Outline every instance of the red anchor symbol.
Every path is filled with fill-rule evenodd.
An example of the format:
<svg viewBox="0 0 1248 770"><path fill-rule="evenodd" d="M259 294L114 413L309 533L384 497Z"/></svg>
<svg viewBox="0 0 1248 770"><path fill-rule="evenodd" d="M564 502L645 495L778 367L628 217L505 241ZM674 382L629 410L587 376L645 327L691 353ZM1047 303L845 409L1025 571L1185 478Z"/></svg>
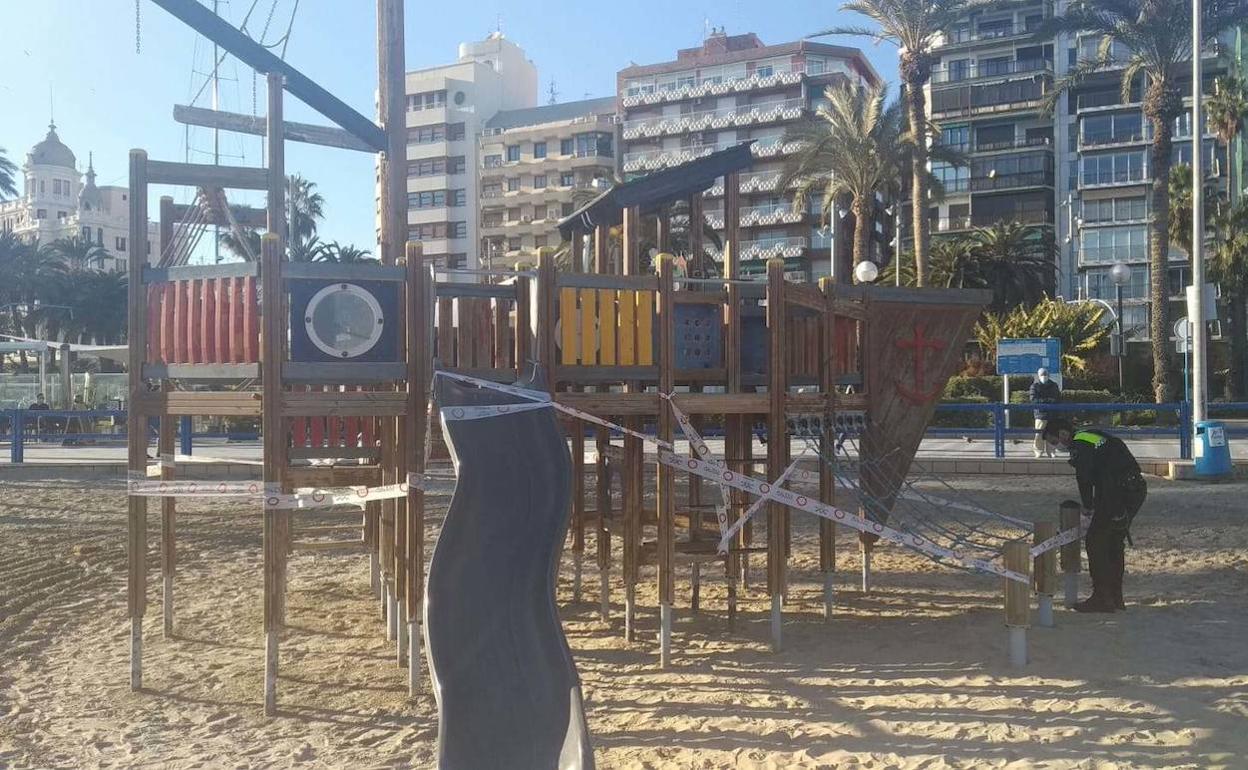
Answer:
<svg viewBox="0 0 1248 770"><path fill-rule="evenodd" d="M929 391L925 389L925 350L940 351L945 349L946 344L943 340L927 338L925 331L925 325L917 321L913 327L914 337L908 340L897 340L896 345L900 350L913 350L913 372L914 382L912 388L902 384L899 379L896 383L897 391L902 398L915 405L927 404L938 396L939 388Z"/></svg>

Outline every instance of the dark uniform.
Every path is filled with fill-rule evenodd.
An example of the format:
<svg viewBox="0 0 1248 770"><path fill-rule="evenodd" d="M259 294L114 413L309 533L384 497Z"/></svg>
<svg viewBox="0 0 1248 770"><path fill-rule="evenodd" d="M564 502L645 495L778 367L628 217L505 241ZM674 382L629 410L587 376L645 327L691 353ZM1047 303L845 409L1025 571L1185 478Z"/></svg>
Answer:
<svg viewBox="0 0 1248 770"><path fill-rule="evenodd" d="M1125 542L1131 522L1145 500L1147 488L1137 462L1123 441L1099 430L1084 429L1076 432L1072 439L1070 464L1075 468L1083 507L1093 512L1092 520L1084 539L1093 589L1089 604L1121 609L1125 608L1122 591L1125 566Z"/></svg>

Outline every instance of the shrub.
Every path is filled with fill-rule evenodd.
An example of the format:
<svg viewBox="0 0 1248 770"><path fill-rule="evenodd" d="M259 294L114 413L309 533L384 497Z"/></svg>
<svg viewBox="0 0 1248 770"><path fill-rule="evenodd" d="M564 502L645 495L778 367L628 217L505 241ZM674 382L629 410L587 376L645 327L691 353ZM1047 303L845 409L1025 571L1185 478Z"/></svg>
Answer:
<svg viewBox="0 0 1248 770"><path fill-rule="evenodd" d="M988 411L942 411L938 409L935 413L929 427L956 428L983 428L992 426L992 413ZM983 396L973 395L942 399L941 404L989 404L992 400Z"/></svg>

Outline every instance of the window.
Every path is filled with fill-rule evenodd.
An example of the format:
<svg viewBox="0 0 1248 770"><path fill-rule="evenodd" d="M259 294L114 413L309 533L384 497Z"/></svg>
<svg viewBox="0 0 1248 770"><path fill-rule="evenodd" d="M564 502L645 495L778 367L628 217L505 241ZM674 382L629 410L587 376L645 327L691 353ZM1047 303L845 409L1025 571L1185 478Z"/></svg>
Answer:
<svg viewBox="0 0 1248 770"><path fill-rule="evenodd" d="M91 228L88 226L82 226L81 229L80 236L83 241L90 243L92 237Z"/></svg>
<svg viewBox="0 0 1248 770"><path fill-rule="evenodd" d="M533 178L533 189L545 189L547 186L547 176L543 174L544 175L535 175Z"/></svg>
<svg viewBox="0 0 1248 770"><path fill-rule="evenodd" d="M514 192L519 191L520 187L520 178L510 178L506 180L507 188L507 192Z"/></svg>
<svg viewBox="0 0 1248 770"><path fill-rule="evenodd" d="M413 127L408 128L408 144L425 144L443 141L446 137L444 124Z"/></svg>
<svg viewBox="0 0 1248 770"><path fill-rule="evenodd" d="M114 250L120 252L126 252L126 237L117 236L115 239L115 246Z"/></svg>
<svg viewBox="0 0 1248 770"><path fill-rule="evenodd" d="M1083 166L1081 177L1083 186L1143 181L1146 177L1144 151L1127 152L1085 156L1082 160Z"/></svg>
<svg viewBox="0 0 1248 770"><path fill-rule="evenodd" d="M958 81L963 80L970 76L971 68L971 60L965 58L950 61L947 66L948 70L948 81Z"/></svg>
<svg viewBox="0 0 1248 770"><path fill-rule="evenodd" d="M572 215L574 211L574 207L573 203L569 202L565 202L561 204L561 216L566 217Z"/></svg>
<svg viewBox="0 0 1248 770"><path fill-rule="evenodd" d="M446 133L448 141L456 141L463 140L466 135L464 123L460 122L461 123L448 124Z"/></svg>
<svg viewBox="0 0 1248 770"><path fill-rule="evenodd" d="M979 60L979 73L983 76L988 76L1004 74L1008 74L1011 64L1011 56L999 57L987 58Z"/></svg>
<svg viewBox="0 0 1248 770"><path fill-rule="evenodd" d="M464 156L454 156L446 159L447 170L446 174L455 175L464 174L466 169L466 162Z"/></svg>
<svg viewBox="0 0 1248 770"><path fill-rule="evenodd" d="M481 197L488 199L501 197L502 193L502 185L495 183L483 186L482 190Z"/></svg>
<svg viewBox="0 0 1248 770"><path fill-rule="evenodd" d="M409 226L409 238L416 240L430 240L452 238L462 238L466 236L466 222L442 222L415 224Z"/></svg>
<svg viewBox="0 0 1248 770"><path fill-rule="evenodd" d="M409 161L408 167L409 171L409 176L419 177L444 175L452 172L448 170L448 158L429 158L413 161Z"/></svg>
<svg viewBox="0 0 1248 770"><path fill-rule="evenodd" d="M46 184L45 180L39 180L39 194L42 195L46 194Z"/></svg>
<svg viewBox="0 0 1248 770"><path fill-rule="evenodd" d="M465 221L454 222L448 223L448 230L451 238L465 238L467 235L467 227Z"/></svg>
<svg viewBox="0 0 1248 770"><path fill-rule="evenodd" d="M562 173L560 177L560 186L566 188L573 187L575 182L575 177L574 173L566 172L568 173Z"/></svg>
<svg viewBox="0 0 1248 770"><path fill-rule="evenodd" d="M970 169L965 166L952 166L946 163L936 162L932 164L932 174L942 185L946 194L968 191L969 187Z"/></svg>
<svg viewBox="0 0 1248 770"><path fill-rule="evenodd" d="M547 243L547 237L543 235L538 235L540 236L535 236L534 243L535 248L540 249L546 247Z"/></svg>
<svg viewBox="0 0 1248 770"><path fill-rule="evenodd" d="M503 164L503 156L500 154L485 155L483 165L485 169L500 168Z"/></svg>
<svg viewBox="0 0 1248 770"><path fill-rule="evenodd" d="M446 196L446 191L439 190L437 191L429 191L414 193L409 193L409 205L417 209L446 207L447 203Z"/></svg>
<svg viewBox="0 0 1248 770"><path fill-rule="evenodd" d="M53 181L53 194L57 196L61 196L61 180L57 179Z"/></svg>
<svg viewBox="0 0 1248 770"><path fill-rule="evenodd" d="M1013 123L1008 124L988 125L979 127L976 132L976 150L987 150L1008 148L1014 145L1015 127Z"/></svg>
<svg viewBox="0 0 1248 770"><path fill-rule="evenodd" d="M506 146L506 160L509 162L518 162L520 159L520 149L519 145Z"/></svg>
<svg viewBox="0 0 1248 770"><path fill-rule="evenodd" d="M456 189L454 190L449 190L447 194L447 205L451 207L463 207L466 203L466 189Z"/></svg>
<svg viewBox="0 0 1248 770"><path fill-rule="evenodd" d="M942 128L942 144L948 147L961 150L968 150L970 142L970 125L961 125Z"/></svg>
<svg viewBox="0 0 1248 770"><path fill-rule="evenodd" d="M756 77L761 78L767 78L774 75L774 67L771 65L761 65L756 68L755 73Z"/></svg>
<svg viewBox="0 0 1248 770"><path fill-rule="evenodd" d="M62 221L66 219L69 214L65 211L57 211L57 219Z"/></svg>
<svg viewBox="0 0 1248 770"><path fill-rule="evenodd" d="M520 251L522 242L519 237L513 237L508 239L507 246L509 251Z"/></svg>
<svg viewBox="0 0 1248 770"><path fill-rule="evenodd" d="M1110 198L1084 201L1083 220L1084 224L1093 224L1111 222L1140 221L1146 219L1147 201L1144 196L1135 196L1120 198Z"/></svg>
<svg viewBox="0 0 1248 770"><path fill-rule="evenodd" d="M47 213L46 209L37 209L35 218L38 220L42 220L47 218Z"/></svg>
<svg viewBox="0 0 1248 770"><path fill-rule="evenodd" d="M1112 300L1116 298L1116 288L1111 276L1111 267L1099 267L1084 271L1085 293L1085 298L1092 299ZM1136 299L1145 299L1148 295L1148 280L1149 270L1147 265L1136 265L1131 268L1130 280L1123 287L1123 298L1127 300Z"/></svg>
<svg viewBox="0 0 1248 770"><path fill-rule="evenodd" d="M546 142L535 142L533 145L533 157L536 159L541 159L547 157L547 146Z"/></svg>
<svg viewBox="0 0 1248 770"><path fill-rule="evenodd" d="M575 138L576 146L576 156L581 157L589 157L594 156L613 157L613 137L611 133L597 132L577 134Z"/></svg>
<svg viewBox="0 0 1248 770"><path fill-rule="evenodd" d="M822 57L818 57L808 56L806 60L806 72L811 75L823 74L826 70L826 60Z"/></svg>
<svg viewBox="0 0 1248 770"><path fill-rule="evenodd" d="M1090 115L1082 119L1080 136L1083 144L1093 146L1098 145L1142 140L1145 135L1141 112L1117 114Z"/></svg>
<svg viewBox="0 0 1248 770"><path fill-rule="evenodd" d="M560 154L563 156L571 156L574 152L574 139L562 139L560 142Z"/></svg>
<svg viewBox="0 0 1248 770"><path fill-rule="evenodd" d="M104 236L102 228L97 228L96 235L96 241L98 246L103 247L104 243Z"/></svg>
<svg viewBox="0 0 1248 770"><path fill-rule="evenodd" d="M417 111L445 107L446 99L446 90L437 90L439 91L422 92L408 95L408 107L410 111Z"/></svg>
<svg viewBox="0 0 1248 770"><path fill-rule="evenodd" d="M1112 264L1116 262L1142 261L1147 258L1148 239L1146 226L1133 226L1093 228L1083 230L1080 239L1080 264Z"/></svg>

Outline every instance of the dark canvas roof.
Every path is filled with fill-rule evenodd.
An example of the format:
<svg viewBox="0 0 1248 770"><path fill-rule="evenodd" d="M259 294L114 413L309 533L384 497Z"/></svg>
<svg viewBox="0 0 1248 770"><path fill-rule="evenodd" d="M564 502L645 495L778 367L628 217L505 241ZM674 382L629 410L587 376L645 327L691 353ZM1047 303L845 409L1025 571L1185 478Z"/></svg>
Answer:
<svg viewBox="0 0 1248 770"><path fill-rule="evenodd" d="M613 226L621 223L623 209L639 205L643 214L651 213L666 204L691 197L710 188L718 177L749 168L753 162L751 147L754 142L745 142L680 165L661 170L614 187L559 222L559 229L565 239L575 230L589 231L600 225Z"/></svg>
<svg viewBox="0 0 1248 770"><path fill-rule="evenodd" d="M486 123L486 129L505 129L571 120L581 117L596 115L610 115L616 111L616 97L607 97L560 103L529 108L501 111Z"/></svg>

